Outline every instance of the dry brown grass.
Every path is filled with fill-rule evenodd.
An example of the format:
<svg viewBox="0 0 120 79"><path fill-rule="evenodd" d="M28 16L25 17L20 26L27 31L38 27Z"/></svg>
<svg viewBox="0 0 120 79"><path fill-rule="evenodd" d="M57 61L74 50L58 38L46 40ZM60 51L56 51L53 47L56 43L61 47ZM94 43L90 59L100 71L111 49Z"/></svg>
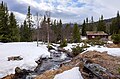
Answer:
<svg viewBox="0 0 120 79"><path fill-rule="evenodd" d="M120 48L120 44L107 44L106 46L109 48Z"/></svg>
<svg viewBox="0 0 120 79"><path fill-rule="evenodd" d="M62 66L62 67L56 70L50 70L45 72L41 75L38 76L34 79L53 79L55 75L61 73L66 70L68 70L72 68L71 66Z"/></svg>
<svg viewBox="0 0 120 79"><path fill-rule="evenodd" d="M118 69L120 66L120 57L112 56L107 54L107 52L102 52L94 51L90 51L85 53L81 56L84 58L87 58L94 62L94 63L99 64L105 68L109 70L109 72L110 72L115 75L120 74L118 73Z"/></svg>

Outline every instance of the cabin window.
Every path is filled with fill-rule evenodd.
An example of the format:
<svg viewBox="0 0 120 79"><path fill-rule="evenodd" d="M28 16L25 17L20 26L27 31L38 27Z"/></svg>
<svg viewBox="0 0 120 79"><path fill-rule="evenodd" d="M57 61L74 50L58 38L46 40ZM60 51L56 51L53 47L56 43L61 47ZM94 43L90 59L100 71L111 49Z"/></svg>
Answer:
<svg viewBox="0 0 120 79"><path fill-rule="evenodd" d="M95 36L92 36L92 38L95 38Z"/></svg>

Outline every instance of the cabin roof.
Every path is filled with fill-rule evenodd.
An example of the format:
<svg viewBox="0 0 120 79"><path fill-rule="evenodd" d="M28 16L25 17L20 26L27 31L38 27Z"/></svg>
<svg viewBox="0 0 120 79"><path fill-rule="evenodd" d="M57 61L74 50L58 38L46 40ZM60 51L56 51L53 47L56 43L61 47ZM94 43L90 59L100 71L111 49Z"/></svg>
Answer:
<svg viewBox="0 0 120 79"><path fill-rule="evenodd" d="M103 31L87 31L86 34L89 35L109 35Z"/></svg>

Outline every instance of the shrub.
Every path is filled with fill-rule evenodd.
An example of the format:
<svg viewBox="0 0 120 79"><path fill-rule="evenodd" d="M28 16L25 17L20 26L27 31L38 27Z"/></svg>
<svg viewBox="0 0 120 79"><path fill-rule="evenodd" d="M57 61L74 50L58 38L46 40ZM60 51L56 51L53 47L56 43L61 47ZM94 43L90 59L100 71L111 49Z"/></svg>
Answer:
<svg viewBox="0 0 120 79"><path fill-rule="evenodd" d="M111 38L112 38L113 42L113 43L118 44L120 43L120 34L113 34Z"/></svg>
<svg viewBox="0 0 120 79"><path fill-rule="evenodd" d="M64 47L67 46L67 40L65 38L62 43L61 41L60 47Z"/></svg>
<svg viewBox="0 0 120 79"><path fill-rule="evenodd" d="M73 56L76 56L80 53L84 51L82 46L81 48L78 44L76 47L72 48L72 52Z"/></svg>
<svg viewBox="0 0 120 79"><path fill-rule="evenodd" d="M87 40L86 42L92 46L97 45L103 45L107 43L99 40L91 39L93 40Z"/></svg>
<svg viewBox="0 0 120 79"><path fill-rule="evenodd" d="M120 74L120 66L118 69L118 73Z"/></svg>
<svg viewBox="0 0 120 79"><path fill-rule="evenodd" d="M49 45L47 46L48 50L48 51L54 49L52 46L53 45Z"/></svg>

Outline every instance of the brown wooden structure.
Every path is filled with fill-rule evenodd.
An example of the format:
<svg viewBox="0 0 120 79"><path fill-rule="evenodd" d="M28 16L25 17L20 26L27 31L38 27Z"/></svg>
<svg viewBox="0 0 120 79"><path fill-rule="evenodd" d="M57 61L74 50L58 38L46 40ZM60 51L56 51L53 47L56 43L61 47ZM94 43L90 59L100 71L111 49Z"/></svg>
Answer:
<svg viewBox="0 0 120 79"><path fill-rule="evenodd" d="M108 34L103 31L88 31L86 32L87 36L88 39L101 38L108 38Z"/></svg>

